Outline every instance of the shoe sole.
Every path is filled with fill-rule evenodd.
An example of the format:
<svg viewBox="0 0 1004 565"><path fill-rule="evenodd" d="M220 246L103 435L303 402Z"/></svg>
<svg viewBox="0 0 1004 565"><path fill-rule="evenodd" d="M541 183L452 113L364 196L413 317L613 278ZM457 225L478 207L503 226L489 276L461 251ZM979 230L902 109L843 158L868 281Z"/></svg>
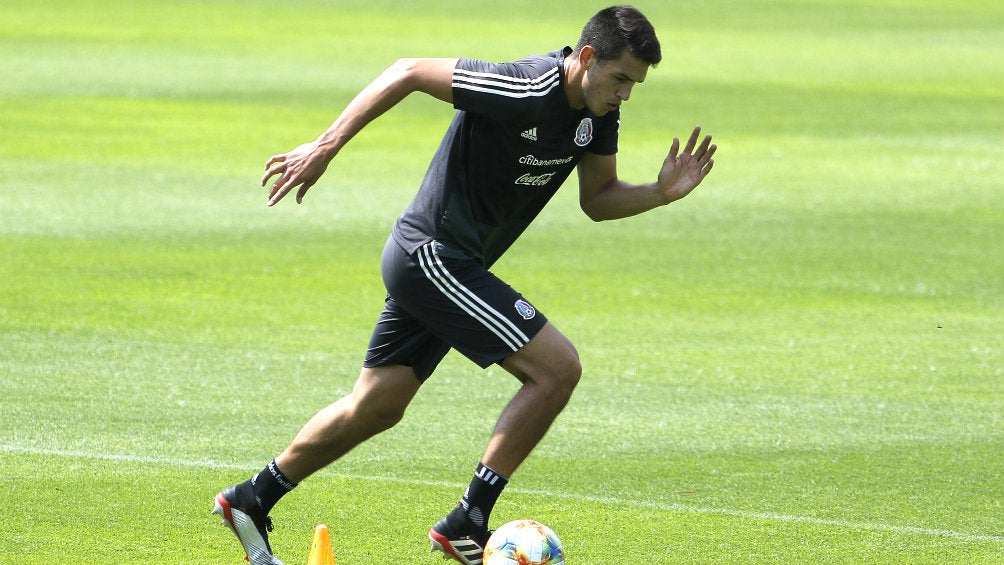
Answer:
<svg viewBox="0 0 1004 565"><path fill-rule="evenodd" d="M468 540L454 542L434 529L430 529L429 536L432 547L432 551L440 551L444 553L444 559L452 559L464 565L482 565L483 559L483 549L473 542Z"/></svg>
<svg viewBox="0 0 1004 565"><path fill-rule="evenodd" d="M222 525L230 529L238 539L246 553L245 560L254 565L285 565L272 555L265 541L259 533L250 516L239 510L233 509L221 492L216 496L214 508L211 513L220 516L222 520Z"/></svg>

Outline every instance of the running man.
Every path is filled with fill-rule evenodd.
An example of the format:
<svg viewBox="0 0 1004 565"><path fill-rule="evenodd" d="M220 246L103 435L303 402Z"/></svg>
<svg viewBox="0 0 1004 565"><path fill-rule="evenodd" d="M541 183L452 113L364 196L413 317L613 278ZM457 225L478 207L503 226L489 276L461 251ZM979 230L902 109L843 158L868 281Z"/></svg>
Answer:
<svg viewBox="0 0 1004 565"><path fill-rule="evenodd" d="M712 169L716 146L695 127L684 146L675 138L653 184L633 185L619 179L616 164L620 107L661 59L661 47L652 26L644 15L629 5L601 10L586 24L575 46L505 64L471 59L400 59L362 90L319 138L267 160L261 186L269 185L268 205L273 206L294 190L298 204L342 149L361 129L412 93L421 92L452 104L457 111L412 203L399 218L383 251L382 272L387 291L385 308L376 323L358 380L349 394L322 409L305 424L286 449L250 480L219 492L214 510L238 537L252 565L281 565L268 544L269 513L278 500L310 475L336 461L360 443L398 423L416 393L451 348L484 368L497 364L518 379L522 386L502 412L469 486L455 507L428 531L433 548L464 565L481 565L491 511L512 474L533 450L565 406L580 378L581 368L575 347L535 305L488 270L523 232L574 169L578 172L581 209L595 222L628 217L674 202L691 193Z"/></svg>

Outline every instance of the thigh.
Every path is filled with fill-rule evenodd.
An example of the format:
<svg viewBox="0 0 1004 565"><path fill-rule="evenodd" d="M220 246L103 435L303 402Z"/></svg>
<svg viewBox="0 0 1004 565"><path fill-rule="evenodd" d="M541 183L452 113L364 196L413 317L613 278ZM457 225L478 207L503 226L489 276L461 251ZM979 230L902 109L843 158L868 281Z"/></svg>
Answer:
<svg viewBox="0 0 1004 565"><path fill-rule="evenodd" d="M525 346L547 324L547 318L518 292L474 260L440 256L436 242L430 242L408 256L400 247L391 251L390 266L385 255L384 275L391 300L432 335L483 367L499 363Z"/></svg>
<svg viewBox="0 0 1004 565"><path fill-rule="evenodd" d="M390 418L399 418L413 398L421 385L414 372L410 367L395 365L362 369L358 379L353 388L352 395L357 407L365 408L372 413L386 415Z"/></svg>

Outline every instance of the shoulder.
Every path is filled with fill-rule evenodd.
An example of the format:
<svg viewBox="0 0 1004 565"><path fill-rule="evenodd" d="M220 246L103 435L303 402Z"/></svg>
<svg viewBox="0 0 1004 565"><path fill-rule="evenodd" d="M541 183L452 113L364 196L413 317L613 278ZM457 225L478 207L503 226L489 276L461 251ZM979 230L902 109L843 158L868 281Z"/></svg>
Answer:
<svg viewBox="0 0 1004 565"><path fill-rule="evenodd" d="M462 91L484 93L516 98L539 97L545 96L561 85L560 51L545 55L533 55L517 61L496 63L482 60L465 58L459 60L454 71L453 80L453 89Z"/></svg>

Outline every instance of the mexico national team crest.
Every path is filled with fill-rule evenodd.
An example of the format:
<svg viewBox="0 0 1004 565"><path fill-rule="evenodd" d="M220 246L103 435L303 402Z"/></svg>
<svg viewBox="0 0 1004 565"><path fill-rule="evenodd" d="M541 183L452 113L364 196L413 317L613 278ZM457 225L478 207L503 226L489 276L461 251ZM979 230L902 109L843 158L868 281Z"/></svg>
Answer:
<svg viewBox="0 0 1004 565"><path fill-rule="evenodd" d="M585 147L593 140L593 123L591 118L585 117L580 123L577 129L574 141L580 147Z"/></svg>
<svg viewBox="0 0 1004 565"><path fill-rule="evenodd" d="M520 299L515 302L515 308L517 312L520 316L526 320L530 320L535 316L536 312L535 308L529 303L522 299Z"/></svg>

